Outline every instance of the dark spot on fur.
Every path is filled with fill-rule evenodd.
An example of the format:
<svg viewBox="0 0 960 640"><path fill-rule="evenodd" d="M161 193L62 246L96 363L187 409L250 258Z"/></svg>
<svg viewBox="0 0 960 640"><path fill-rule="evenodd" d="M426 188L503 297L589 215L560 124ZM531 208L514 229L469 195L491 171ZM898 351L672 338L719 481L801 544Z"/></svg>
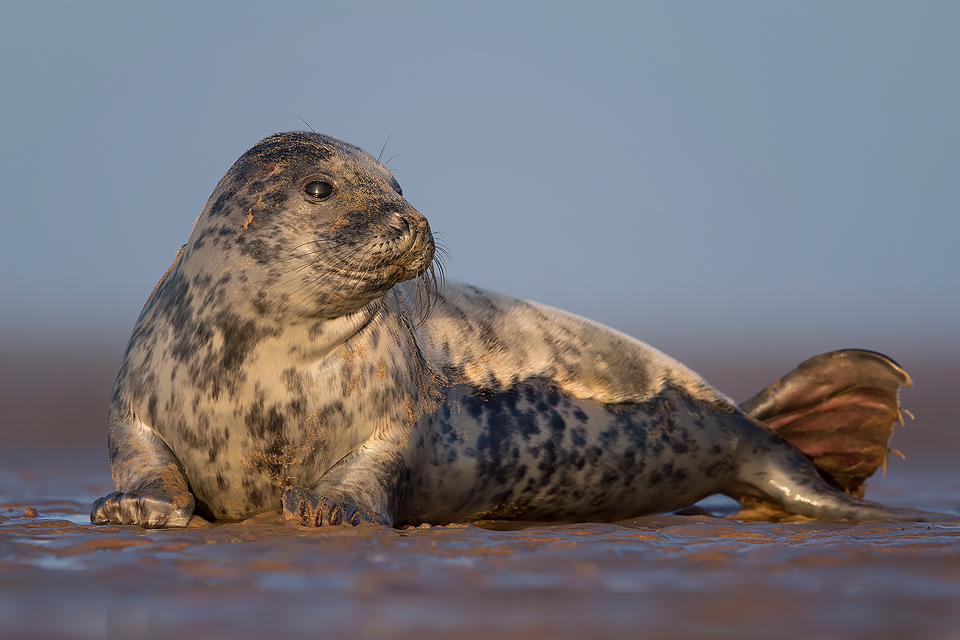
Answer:
<svg viewBox="0 0 960 640"><path fill-rule="evenodd" d="M269 298L265 290L261 289L257 293L252 301L252 305L254 310L260 317L264 317L271 312L272 305L269 301Z"/></svg>
<svg viewBox="0 0 960 640"><path fill-rule="evenodd" d="M215 323L222 336L223 343L219 365L223 368L230 369L238 367L245 361L252 346L258 342L258 330L255 322L242 320L237 315L227 312L223 312L217 316Z"/></svg>
<svg viewBox="0 0 960 640"><path fill-rule="evenodd" d="M158 399L156 393L151 393L148 403L148 419L150 425L157 425L157 407Z"/></svg>
<svg viewBox="0 0 960 640"><path fill-rule="evenodd" d="M262 396L261 395L251 406L245 417L245 422L251 435L259 440L266 440L269 435L278 437L283 435L283 428L285 421L284 415L275 405L265 409Z"/></svg>
<svg viewBox="0 0 960 640"><path fill-rule="evenodd" d="M235 190L227 190L220 194L210 209L209 214L211 216L219 216L226 215L224 209L226 204L235 194Z"/></svg>
<svg viewBox="0 0 960 640"><path fill-rule="evenodd" d="M566 423L562 416L558 413L554 413L549 422L549 427L555 436L562 436L566 429Z"/></svg>
<svg viewBox="0 0 960 640"><path fill-rule="evenodd" d="M288 195L285 189L276 189L276 188L267 192L263 197L263 202L273 207L281 207L287 202Z"/></svg>
<svg viewBox="0 0 960 640"><path fill-rule="evenodd" d="M246 256L250 257L255 260L260 264L267 262L265 249L266 247L264 240L257 238L251 242L244 244L242 248L242 253Z"/></svg>
<svg viewBox="0 0 960 640"><path fill-rule="evenodd" d="M606 486L611 485L615 483L619 477L619 474L615 470L611 469L606 469L603 473L600 479L600 486Z"/></svg>
<svg viewBox="0 0 960 640"><path fill-rule="evenodd" d="M581 449L586 443L586 431L581 427L577 427L570 430L572 443L576 448Z"/></svg>
<svg viewBox="0 0 960 640"><path fill-rule="evenodd" d="M291 367L283 371L281 375L281 380L287 392L297 397L303 397L305 393L304 378L302 374L298 372L296 368Z"/></svg>

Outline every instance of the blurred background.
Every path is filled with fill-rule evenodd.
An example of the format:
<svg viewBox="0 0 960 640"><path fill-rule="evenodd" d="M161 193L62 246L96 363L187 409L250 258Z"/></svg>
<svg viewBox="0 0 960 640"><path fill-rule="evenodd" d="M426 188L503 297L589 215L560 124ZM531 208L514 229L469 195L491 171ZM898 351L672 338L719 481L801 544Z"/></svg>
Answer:
<svg viewBox="0 0 960 640"><path fill-rule="evenodd" d="M952 2L788 3L629 2L281 3L9 3L0 26L0 180L3 186L0 269L0 442L7 453L37 443L103 447L109 393L130 330L145 298L171 261L220 177L244 150L272 132L306 128L346 139L383 158L448 249L447 277L560 307L626 331L684 361L736 399L744 399L809 356L836 348L863 347L888 353L911 371L917 388L904 393L904 405L918 417L893 439L918 464L955 460L960 449L955 406L960 370L960 5Z"/></svg>

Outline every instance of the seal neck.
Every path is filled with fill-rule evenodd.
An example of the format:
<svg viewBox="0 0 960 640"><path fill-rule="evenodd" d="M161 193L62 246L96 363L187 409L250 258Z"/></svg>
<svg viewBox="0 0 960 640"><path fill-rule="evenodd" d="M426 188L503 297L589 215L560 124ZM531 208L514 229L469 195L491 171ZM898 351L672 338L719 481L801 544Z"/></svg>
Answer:
<svg viewBox="0 0 960 640"><path fill-rule="evenodd" d="M304 332L304 335L293 339L305 358L312 359L322 357L332 352L346 342L358 336L384 314L385 304L383 298L378 298L356 311L340 317L318 321L304 325L296 325L289 330Z"/></svg>

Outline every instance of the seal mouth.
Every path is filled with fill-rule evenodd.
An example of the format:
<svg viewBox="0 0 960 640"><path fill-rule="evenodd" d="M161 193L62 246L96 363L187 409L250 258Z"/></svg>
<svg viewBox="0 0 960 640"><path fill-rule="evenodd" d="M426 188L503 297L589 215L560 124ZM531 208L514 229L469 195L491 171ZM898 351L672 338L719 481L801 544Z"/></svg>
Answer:
<svg viewBox="0 0 960 640"><path fill-rule="evenodd" d="M407 275L407 269L402 264L396 263L390 263L385 267L388 271L388 279L397 283L399 283L419 276L420 274Z"/></svg>
<svg viewBox="0 0 960 640"><path fill-rule="evenodd" d="M398 283L415 277L421 277L432 265L435 255L435 241L426 218L421 215L415 227L411 225L409 221L404 220L408 227L410 236L409 244L403 256L414 259L406 264L400 261L395 262L390 265L399 267L401 271L397 280Z"/></svg>
<svg viewBox="0 0 960 640"><path fill-rule="evenodd" d="M445 255L446 251L442 244L438 244L425 217L419 214L414 225L408 220L404 220L411 232L411 241L404 255L415 259L411 262L403 263L399 262L389 265L398 270L394 283L399 283L415 279L413 287L407 292L405 299L410 305L414 317L418 326L424 322L437 301L444 276L442 260L438 254Z"/></svg>
<svg viewBox="0 0 960 640"><path fill-rule="evenodd" d="M399 283L414 281L403 296L413 316L421 323L434 305L443 276L443 267L437 259L437 244L426 218L407 203L404 208L394 213L388 221L373 223L358 216L353 224L332 230L328 228L318 230L310 240L292 249L287 255L288 275L296 281L294 293L298 299L313 300L317 306L313 314L344 313L382 296Z"/></svg>
<svg viewBox="0 0 960 640"><path fill-rule="evenodd" d="M307 258L309 267L316 272L325 272L350 280L374 280L394 284L420 276L429 266L434 256L434 242L428 226L413 228L405 224L403 228L387 228L372 234L363 228L343 229L334 237L320 237L291 253L291 259Z"/></svg>

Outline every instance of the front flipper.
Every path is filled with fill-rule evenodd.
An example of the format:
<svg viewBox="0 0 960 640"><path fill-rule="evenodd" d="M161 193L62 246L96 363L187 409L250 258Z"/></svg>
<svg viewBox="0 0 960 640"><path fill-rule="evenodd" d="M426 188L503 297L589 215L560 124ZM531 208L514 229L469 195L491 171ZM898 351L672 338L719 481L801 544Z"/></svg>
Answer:
<svg viewBox="0 0 960 640"><path fill-rule="evenodd" d="M302 487L287 487L282 498L284 520L291 524L307 526L378 524L392 526L394 511L393 500L400 478L404 477L400 453L389 441L382 440L375 444L367 444L349 454L332 467L312 490Z"/></svg>
<svg viewBox="0 0 960 640"><path fill-rule="evenodd" d="M165 442L151 429L137 420L127 422L112 421L109 431L109 450L114 487L119 490L93 502L90 519L93 524L133 524L147 528L180 527L186 526L194 512L195 498L189 491L185 471Z"/></svg>
<svg viewBox="0 0 960 640"><path fill-rule="evenodd" d="M91 513L91 523L96 524L134 524L146 528L185 527L190 520L195 504L193 496L189 493L168 494L157 492L113 492L94 501Z"/></svg>
<svg viewBox="0 0 960 640"><path fill-rule="evenodd" d="M289 523L313 527L344 525L374 524L387 525L391 524L385 517L373 511L362 509L345 501L325 497L303 487L291 487L285 490L282 499L284 520Z"/></svg>

